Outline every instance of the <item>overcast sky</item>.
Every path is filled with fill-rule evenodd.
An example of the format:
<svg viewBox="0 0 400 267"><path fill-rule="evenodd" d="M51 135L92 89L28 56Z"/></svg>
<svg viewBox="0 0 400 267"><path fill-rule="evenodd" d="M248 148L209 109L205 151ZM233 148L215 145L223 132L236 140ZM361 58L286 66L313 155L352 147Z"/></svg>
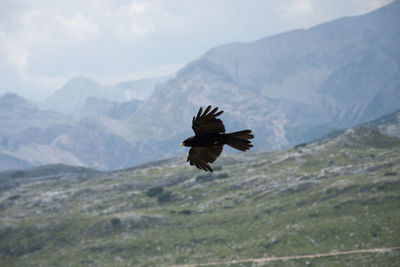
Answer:
<svg viewBox="0 0 400 267"><path fill-rule="evenodd" d="M40 100L59 88L70 78L76 76L86 76L105 84L110 84L120 81L171 74L190 61L196 59L213 47L232 42L249 42L278 33L299 28L308 28L320 23L345 16L360 15L392 2L392 0L142 0L0 0L0 95L6 92L13 92L32 99Z"/></svg>

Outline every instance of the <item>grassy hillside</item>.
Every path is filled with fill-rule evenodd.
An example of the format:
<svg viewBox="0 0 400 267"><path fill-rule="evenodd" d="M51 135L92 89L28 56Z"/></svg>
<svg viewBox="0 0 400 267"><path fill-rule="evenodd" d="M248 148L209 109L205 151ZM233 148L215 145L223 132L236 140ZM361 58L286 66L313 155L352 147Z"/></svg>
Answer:
<svg viewBox="0 0 400 267"><path fill-rule="evenodd" d="M221 157L214 165L215 174L208 174L187 165L184 158L171 159L110 173L101 173L90 170L61 167L51 167L22 172L0 173L0 266L167 266L275 256L287 256L373 248L400 246L400 140L370 129L359 127L331 140L297 147L283 152L265 153L243 153ZM271 262L268 266L320 265L331 266L400 266L400 250L389 253L360 254ZM250 263L239 263L233 266L255 266Z"/></svg>

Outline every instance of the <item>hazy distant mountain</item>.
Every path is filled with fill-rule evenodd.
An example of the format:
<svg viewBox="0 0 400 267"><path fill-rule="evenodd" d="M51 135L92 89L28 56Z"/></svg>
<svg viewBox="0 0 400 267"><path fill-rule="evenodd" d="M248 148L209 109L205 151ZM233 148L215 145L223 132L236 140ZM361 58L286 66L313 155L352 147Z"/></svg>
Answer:
<svg viewBox="0 0 400 267"><path fill-rule="evenodd" d="M6 93L0 97L0 136L15 134L31 127L38 127L43 128L58 123L67 123L69 119L65 116L51 111L41 111L36 105L21 97L20 97L13 93Z"/></svg>
<svg viewBox="0 0 400 267"><path fill-rule="evenodd" d="M171 74L166 76L156 77L152 78L142 79L137 80L120 82L114 86L110 99L113 99L121 101L127 101L132 99L143 100L148 99L153 92L154 88L157 84L163 83L173 77Z"/></svg>
<svg viewBox="0 0 400 267"><path fill-rule="evenodd" d="M138 162L138 149L116 133L124 134L123 127L119 127L117 122L98 120L94 118L72 118L53 111L43 111L23 98L11 93L0 96L0 170L31 167L46 164L61 163L80 166L87 166L100 169L112 169L130 166ZM134 103L127 102L110 110L108 116L128 116L130 105L134 106Z"/></svg>
<svg viewBox="0 0 400 267"><path fill-rule="evenodd" d="M44 108L56 110L63 113L69 114L78 111L90 96L116 102L126 102L134 99L139 100L143 100L149 97L153 90L156 84L164 82L172 76L165 76L160 77L122 82L117 84L114 86L105 86L85 77L76 77L71 79L60 89L56 91L45 100Z"/></svg>
<svg viewBox="0 0 400 267"><path fill-rule="evenodd" d="M223 117L230 129L250 128L255 130L255 143L257 149L276 149L287 147L301 141L312 139L333 129L347 127L364 122L394 111L400 107L400 9L400 0L366 15L340 19L317 26L307 30L297 30L269 37L250 43L234 43L212 49L199 59L188 64L178 72L175 78L156 88L156 93L143 104L132 120L132 132L145 138L153 138L177 135L186 129L190 129L191 118L200 105L216 105L225 110ZM145 127L149 129L150 133L140 131Z"/></svg>
<svg viewBox="0 0 400 267"><path fill-rule="evenodd" d="M86 101L78 111L79 116L101 116L108 117L114 119L123 119L130 116L136 112L140 105L143 101L135 99L129 101L123 102L116 102L109 100L98 98L92 97L88 97Z"/></svg>
<svg viewBox="0 0 400 267"><path fill-rule="evenodd" d="M75 111L84 104L87 98L93 96L103 96L101 85L94 81L90 79L83 77L77 77L71 79L60 89L56 91L51 95L46 98L45 105L46 108L54 110L65 113L71 113Z"/></svg>

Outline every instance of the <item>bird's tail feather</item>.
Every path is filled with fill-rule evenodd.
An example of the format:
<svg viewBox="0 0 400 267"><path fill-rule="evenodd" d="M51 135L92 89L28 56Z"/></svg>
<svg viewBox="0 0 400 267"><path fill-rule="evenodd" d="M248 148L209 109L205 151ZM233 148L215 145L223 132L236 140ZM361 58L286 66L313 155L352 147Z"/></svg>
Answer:
<svg viewBox="0 0 400 267"><path fill-rule="evenodd" d="M249 140L250 139L254 138L254 136L251 131L252 130L244 130L236 132L230 133L229 133L227 137L227 145L231 146L232 147L241 151L245 151L249 149L253 146Z"/></svg>

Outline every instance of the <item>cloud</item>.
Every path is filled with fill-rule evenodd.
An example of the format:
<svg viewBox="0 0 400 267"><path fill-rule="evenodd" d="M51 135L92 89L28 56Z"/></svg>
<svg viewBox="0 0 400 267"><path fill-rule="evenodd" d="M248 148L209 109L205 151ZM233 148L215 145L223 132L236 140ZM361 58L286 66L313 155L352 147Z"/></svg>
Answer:
<svg viewBox="0 0 400 267"><path fill-rule="evenodd" d="M327 0L321 0L317 1L313 0L290 0L286 1L280 1L276 7L277 18L282 24L287 25L288 28L307 28L315 24L326 16L326 12L321 12L320 6L321 7L320 3Z"/></svg>
<svg viewBox="0 0 400 267"><path fill-rule="evenodd" d="M100 31L96 24L84 18L81 14L78 14L72 17L55 16L54 21L56 24L55 30L61 32L61 36L62 43L77 42L81 42L99 37L100 35Z"/></svg>
<svg viewBox="0 0 400 267"><path fill-rule="evenodd" d="M120 41L127 42L136 42L146 38L154 34L158 34L161 32L173 32L181 29L185 22L183 21L190 22L191 10L185 10L188 12L181 12L177 13L177 8L175 8L176 2L171 5L171 1L152 0L144 1L133 0L130 3L122 5L111 14L113 29ZM186 1L181 1L183 7Z"/></svg>
<svg viewBox="0 0 400 267"><path fill-rule="evenodd" d="M392 2L394 0L338 0L334 1L328 0L289 0L285 1L279 1L275 7L277 17L281 22L291 28L308 28L318 24L319 23L332 20L339 17L359 15L372 11Z"/></svg>
<svg viewBox="0 0 400 267"><path fill-rule="evenodd" d="M119 82L140 79L151 78L156 77L167 76L177 72L181 68L185 65L181 64L166 64L162 65L152 66L148 68L142 68L134 70L128 72L112 73L99 75L98 73L89 73L88 76L103 84L109 85L113 85Z"/></svg>
<svg viewBox="0 0 400 267"><path fill-rule="evenodd" d="M29 54L28 50L21 46L11 40L8 39L7 36L3 30L1 26L0 29L0 48L1 54L3 54L2 58L3 58L7 59L8 64L14 68L18 73L23 73L28 66L29 64Z"/></svg>
<svg viewBox="0 0 400 267"><path fill-rule="evenodd" d="M0 21L0 51L0 55L7 60L2 63L2 68L7 68L15 73L22 83L29 84L32 88L39 87L50 88L60 82L61 76L49 76L44 74L34 73L30 73L31 64L33 60L38 58L45 51L59 50L72 45L78 45L101 36L99 27L92 21L77 12L73 14L64 14L59 10L46 6L40 9L36 8L20 9L19 8L13 19L13 25L8 21ZM65 81L65 75L61 78Z"/></svg>
<svg viewBox="0 0 400 267"><path fill-rule="evenodd" d="M148 3L139 3L133 0L130 4L121 6L114 16L114 26L117 34L120 39L125 41L132 38L131 37L135 37L138 35L145 35L150 33L154 31L155 27L154 22L150 9L155 8Z"/></svg>
<svg viewBox="0 0 400 267"><path fill-rule="evenodd" d="M355 3L360 13L366 13L379 8L392 2L394 1L392 0L356 0Z"/></svg>
<svg viewBox="0 0 400 267"><path fill-rule="evenodd" d="M95 23L83 17L83 15L79 13L68 15L61 14L50 9L36 9L23 12L19 17L21 28L16 34L10 34L10 38L16 39L20 42L27 46L59 45L69 45L78 43L98 37L100 33L99 29Z"/></svg>
<svg viewBox="0 0 400 267"><path fill-rule="evenodd" d="M278 6L278 10L280 13L282 17L286 18L286 19L300 16L304 16L312 13L314 10L313 4L311 0L289 0L291 1L282 2L280 6Z"/></svg>

